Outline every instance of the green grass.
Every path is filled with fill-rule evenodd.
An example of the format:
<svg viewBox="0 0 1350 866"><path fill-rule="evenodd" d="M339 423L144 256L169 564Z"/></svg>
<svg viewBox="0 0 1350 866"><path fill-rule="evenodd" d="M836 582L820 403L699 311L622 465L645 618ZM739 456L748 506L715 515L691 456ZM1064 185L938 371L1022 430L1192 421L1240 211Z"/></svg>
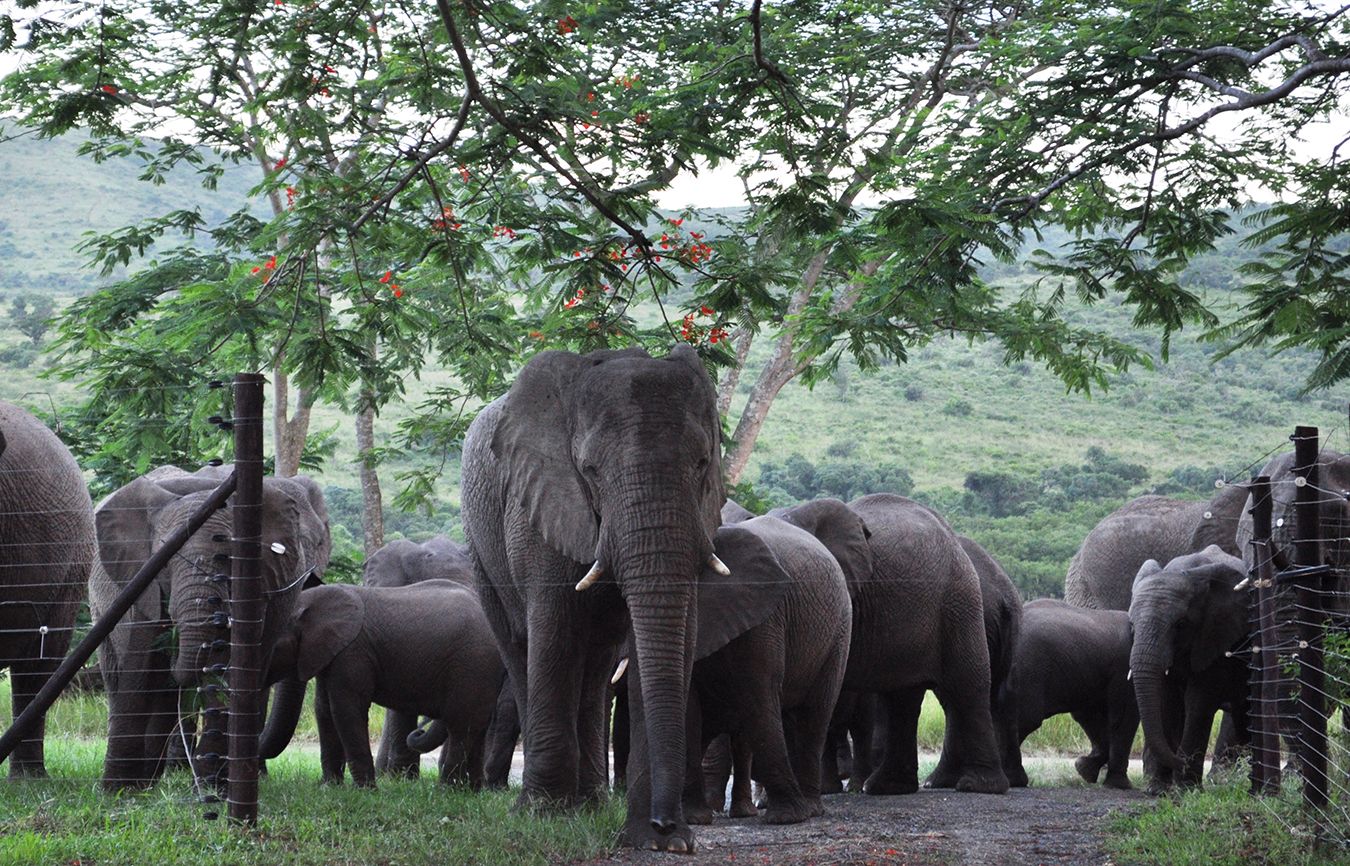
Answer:
<svg viewBox="0 0 1350 866"><path fill-rule="evenodd" d="M1157 800L1154 808L1117 818L1111 826L1106 845L1121 866L1280 866L1323 866L1327 864L1350 864L1350 852L1336 845L1313 846L1312 829L1300 809L1295 783L1288 782L1279 798L1252 798L1247 792L1245 780L1239 778L1230 783Z"/></svg>
<svg viewBox="0 0 1350 866"><path fill-rule="evenodd" d="M258 827L249 829L203 818L206 810L225 808L198 803L187 774L174 773L149 791L133 795L105 796L90 781L101 765L101 747L83 744L59 749L53 758L53 774L83 781L46 781L0 785L0 866L56 863L141 864L215 863L302 866L309 864L426 864L433 863L542 864L594 856L613 847L624 816L621 800L613 798L602 807L564 815L537 815L512 812L514 793L456 791L431 781L381 780L378 792L317 784L317 757L287 755L269 763L269 776L261 782Z"/></svg>

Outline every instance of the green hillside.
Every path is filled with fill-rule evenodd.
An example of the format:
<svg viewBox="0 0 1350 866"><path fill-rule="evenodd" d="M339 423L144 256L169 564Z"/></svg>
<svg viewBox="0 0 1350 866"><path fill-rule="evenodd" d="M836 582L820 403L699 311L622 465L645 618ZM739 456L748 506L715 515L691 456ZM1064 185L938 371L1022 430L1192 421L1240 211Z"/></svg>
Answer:
<svg viewBox="0 0 1350 866"><path fill-rule="evenodd" d="M791 383L775 402L747 475L764 505L822 493L851 496L873 489L898 489L931 503L995 554L1029 595L1057 593L1072 550L1096 521L1132 496L1154 490L1188 496L1209 496L1217 477L1244 478L1270 453L1284 447L1295 423L1320 425L1333 447L1348 450L1344 392L1298 396L1312 359L1292 354L1271 357L1252 351L1213 365L1216 346L1197 344L1190 332L1173 340L1170 363L1133 370L1090 398L1065 393L1062 384L1032 362L1005 366L998 345L941 339L916 352L909 362L864 375L850 364L813 390ZM61 299L99 284L70 250L86 229L106 229L176 207L199 206L211 216L235 210L252 180L240 167L215 194L190 181L157 187L137 180L134 166L112 162L97 165L74 155L79 141L21 138L0 143L0 397L51 412L76 396L74 386L39 378L48 360L18 350L28 341L10 326L9 303L14 292L53 292ZM335 407L319 408L313 430L333 430L339 447L320 475L345 543L360 533L351 420ZM449 465L437 494L440 504L434 515L388 513L391 533L421 536L437 531L457 532L457 466ZM1232 303L1233 267L1246 254L1230 238L1221 252L1195 262L1189 279L1218 303ZM1158 354L1158 337L1131 331L1132 310L1109 302L1076 313L1082 319ZM428 391L449 380L434 369L409 386L408 400L385 408L376 428L382 445L391 445L396 425ZM393 499L396 471L438 458L414 453L390 459L382 468L387 503ZM987 272L1011 293L1031 284L1029 268L1003 264ZM753 382L754 364L741 383L742 398ZM762 339L752 358L768 353L768 341Z"/></svg>

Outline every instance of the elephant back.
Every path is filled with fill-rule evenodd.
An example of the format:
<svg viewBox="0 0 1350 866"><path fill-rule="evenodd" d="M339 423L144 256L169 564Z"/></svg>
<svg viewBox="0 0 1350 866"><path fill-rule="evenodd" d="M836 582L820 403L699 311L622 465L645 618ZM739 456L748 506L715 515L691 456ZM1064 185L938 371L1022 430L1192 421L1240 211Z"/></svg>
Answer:
<svg viewBox="0 0 1350 866"><path fill-rule="evenodd" d="M420 544L403 538L392 541L367 558L363 572L363 583L368 586L390 587L410 585L430 580L450 580L470 588L474 587L474 571L468 548L443 535L438 535Z"/></svg>
<svg viewBox="0 0 1350 866"><path fill-rule="evenodd" d="M1141 565L1151 558L1164 563L1190 551L1193 536L1208 506L1207 502L1185 501L1154 495L1147 495L1136 498L1106 517L1093 528L1071 560L1065 582L1065 599L1074 606L1125 611L1129 606L1131 584Z"/></svg>

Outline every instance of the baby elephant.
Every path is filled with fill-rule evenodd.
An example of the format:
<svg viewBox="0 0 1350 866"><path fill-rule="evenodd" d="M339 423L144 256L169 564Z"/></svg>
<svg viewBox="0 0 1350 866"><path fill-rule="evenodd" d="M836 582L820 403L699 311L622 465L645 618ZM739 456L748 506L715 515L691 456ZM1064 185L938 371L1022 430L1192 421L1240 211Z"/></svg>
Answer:
<svg viewBox="0 0 1350 866"><path fill-rule="evenodd" d="M1130 616L1124 611L1079 608L1058 600L1040 599L1025 604L1013 670L1013 703L1018 721L1018 744L1039 727L1045 719L1067 711L1084 730L1093 744L1091 753L1076 760L1076 770L1085 781L1096 782L1103 764L1107 769L1104 785L1125 790L1132 787L1127 777L1130 752L1139 722L1139 713L1129 675L1131 636ZM1016 763L1010 775L1025 784L1025 773L1020 765L1020 751L1004 757Z"/></svg>
<svg viewBox="0 0 1350 866"><path fill-rule="evenodd" d="M504 673L496 645L476 592L450 580L429 580L405 587L321 586L303 592L296 612L273 651L269 680L288 678L293 685L317 677L315 712L319 730L323 781L341 783L345 759L357 786L374 787L375 771L370 749L368 715L371 702L411 715L421 714L444 721L452 741L441 751L440 780L481 787L483 775L483 745ZM275 757L293 734L300 708L298 702L281 697L260 748L263 757Z"/></svg>

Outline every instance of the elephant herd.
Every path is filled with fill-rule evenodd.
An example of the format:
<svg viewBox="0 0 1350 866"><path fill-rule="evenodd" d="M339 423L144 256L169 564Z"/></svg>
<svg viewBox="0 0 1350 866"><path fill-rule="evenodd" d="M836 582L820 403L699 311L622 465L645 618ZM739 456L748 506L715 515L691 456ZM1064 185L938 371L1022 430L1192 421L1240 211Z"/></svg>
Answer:
<svg viewBox="0 0 1350 866"><path fill-rule="evenodd" d="M807 502L757 517L727 499L720 468L721 430L713 385L696 352L683 344L661 359L638 350L538 353L506 393L479 413L462 446L461 510L467 544L393 542L366 561L365 586L320 585L330 552L327 513L318 486L304 477L266 479L264 508L265 658L276 696L259 744L264 758L280 754L295 730L308 680L314 679L323 779L373 785L378 772L416 774L419 753L442 744L440 777L473 785L503 785L518 732L525 750L521 803L566 808L608 796L610 729L628 802L624 841L650 850L693 851L692 829L722 808L727 772L735 765L733 814L752 814L748 777L762 783L764 820L787 824L823 814L822 795L849 786L875 796L918 790L917 727L924 694L934 691L947 719L942 755L923 785L996 794L1027 783L1019 744L1049 716L1068 712L1085 729L1093 749L1074 765L1083 778L1123 788L1134 732L1143 721L1150 786L1197 784L1214 713L1228 711L1239 742L1246 732L1246 594L1233 591L1250 566L1241 557L1251 533L1246 489L1227 485L1207 504L1141 496L1098 524L1072 559L1062 601L1023 601L996 560L930 508L892 493ZM0 656L9 660L17 715L64 653L86 580L95 616L220 480L225 470L155 469L92 507L79 469L56 437L20 409L0 404L3 580L0 584ZM171 741L191 742L188 703L222 650L218 627L226 620L219 565L229 557L226 519L198 531L116 629L99 657L111 707L104 785L110 789L151 784L171 758ZM1290 459L1273 459L1278 544L1287 545ZM1324 450L1320 458L1325 487L1350 490L1350 459ZM10 775L43 774L40 735L14 752ZM381 743L373 758L366 721L371 702L388 708Z"/></svg>

